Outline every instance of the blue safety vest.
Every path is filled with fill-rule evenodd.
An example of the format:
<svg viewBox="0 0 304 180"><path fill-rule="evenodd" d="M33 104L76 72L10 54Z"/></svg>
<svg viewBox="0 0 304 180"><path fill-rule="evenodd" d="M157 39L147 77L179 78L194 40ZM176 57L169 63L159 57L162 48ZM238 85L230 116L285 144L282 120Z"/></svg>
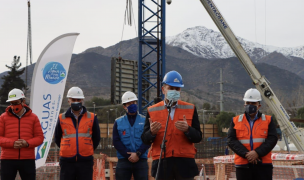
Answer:
<svg viewBox="0 0 304 180"><path fill-rule="evenodd" d="M131 152L136 152L142 144L141 136L144 129L145 120L145 116L138 114L137 114L135 122L133 126L130 125L127 115L122 116L116 119L117 127L118 132L120 137L121 142L123 143L130 153ZM147 156L148 150L139 157L141 158L147 158ZM126 157L123 156L117 151L117 155L118 159L122 159Z"/></svg>

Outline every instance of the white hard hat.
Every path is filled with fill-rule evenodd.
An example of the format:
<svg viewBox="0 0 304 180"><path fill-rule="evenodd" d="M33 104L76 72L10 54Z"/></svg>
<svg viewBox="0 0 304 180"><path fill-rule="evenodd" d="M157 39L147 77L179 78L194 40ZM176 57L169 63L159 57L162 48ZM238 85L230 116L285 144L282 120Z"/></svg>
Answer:
<svg viewBox="0 0 304 180"><path fill-rule="evenodd" d="M19 89L15 88L9 92L8 96L8 100L5 102L9 102L17 100L24 98L25 98L23 91Z"/></svg>
<svg viewBox="0 0 304 180"><path fill-rule="evenodd" d="M261 95L259 91L257 89L251 88L252 89L248 89L245 93L243 100L246 102L255 102L262 101Z"/></svg>
<svg viewBox="0 0 304 180"><path fill-rule="evenodd" d="M138 100L136 95L132 92L130 91L125 92L122 96L122 104L127 103L133 101L137 101Z"/></svg>
<svg viewBox="0 0 304 180"><path fill-rule="evenodd" d="M67 94L67 98L83 99L85 98L82 90L78 87L74 87L70 88Z"/></svg>

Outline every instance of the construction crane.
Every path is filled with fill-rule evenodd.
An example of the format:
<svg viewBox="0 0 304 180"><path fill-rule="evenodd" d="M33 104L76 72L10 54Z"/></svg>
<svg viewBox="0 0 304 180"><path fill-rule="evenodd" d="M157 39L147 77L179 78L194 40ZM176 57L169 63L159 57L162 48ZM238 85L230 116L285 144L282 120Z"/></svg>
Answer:
<svg viewBox="0 0 304 180"><path fill-rule="evenodd" d="M264 101L268 105L272 112L275 116L280 126L281 130L285 135L289 137L291 141L295 144L296 148L301 152L304 152L304 134L296 127L294 123L289 120L290 118L284 107L282 105L272 89L270 88L269 83L264 76L261 75L249 57L232 31L222 15L212 0L200 0L203 5L220 31L243 66L253 81L253 83L262 95Z"/></svg>
<svg viewBox="0 0 304 180"><path fill-rule="evenodd" d="M157 98L156 101L161 99L162 96L161 85L165 72L165 56L166 52L165 47L165 16L166 0L139 0L138 21L138 33L139 43L138 66L138 101L139 113L143 113L143 111L155 101L144 98L146 93L150 93L152 89L156 89L156 94ZM149 67L146 62L152 59L156 59L154 60ZM167 4L171 3L171 0L168 0ZM143 86L143 84L148 84L148 86Z"/></svg>
<svg viewBox="0 0 304 180"><path fill-rule="evenodd" d="M28 81L27 83L28 77L28 56L30 60L30 64L32 64L32 42L31 25L31 13L30 6L31 8L30 1L28 0L27 4L28 6L28 28L27 43L27 47L26 64L26 71L25 84L26 86L24 92L25 90L25 95L28 88Z"/></svg>

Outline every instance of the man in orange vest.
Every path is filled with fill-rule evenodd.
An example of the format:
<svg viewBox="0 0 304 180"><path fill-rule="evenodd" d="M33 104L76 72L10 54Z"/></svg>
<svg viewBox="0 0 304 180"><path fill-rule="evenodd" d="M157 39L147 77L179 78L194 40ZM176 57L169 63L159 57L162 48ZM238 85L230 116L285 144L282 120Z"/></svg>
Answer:
<svg viewBox="0 0 304 180"><path fill-rule="evenodd" d="M148 112L146 117L144 129L143 133L141 137L145 144L152 144L152 147L150 151L153 159L151 173L155 178L161 151L161 147L168 115L169 114L167 106L171 109L167 130L166 139L166 149L165 154L163 151L162 160L160 164L158 180L192 180L198 173L198 168L195 162L196 147L195 149L194 144L200 142L202 138L202 133L200 129L200 125L197 112L194 105L180 100L180 95L181 87L184 87L181 75L175 71L170 71L165 76L163 80L162 92L165 96L165 100L158 103L148 108ZM170 106L171 102L173 106Z"/></svg>
<svg viewBox="0 0 304 180"><path fill-rule="evenodd" d="M69 89L67 94L68 102L71 107L64 113L60 114L56 127L55 132L55 142L60 149L60 180L92 180L93 172L94 156L93 158L94 151L97 147L100 141L100 133L99 124L97 118L94 113L88 112L86 108L82 105L84 98L83 91L78 87L73 87Z"/></svg>
<svg viewBox="0 0 304 180"><path fill-rule="evenodd" d="M271 151L275 146L277 142L277 136L275 123L273 121L271 116L266 115L262 114L259 110L261 106L260 102L262 100L260 92L256 89L250 89L246 91L243 99L245 102L245 113L241 115L234 117L231 123L228 133L228 145L235 153L235 163L237 180L272 180L272 168L273 170L271 155Z"/></svg>

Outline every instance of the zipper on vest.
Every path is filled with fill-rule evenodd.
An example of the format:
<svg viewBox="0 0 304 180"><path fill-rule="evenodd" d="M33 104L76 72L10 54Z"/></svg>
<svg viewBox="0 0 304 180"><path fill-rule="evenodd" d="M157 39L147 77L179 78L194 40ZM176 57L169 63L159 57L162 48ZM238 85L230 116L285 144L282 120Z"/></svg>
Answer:
<svg viewBox="0 0 304 180"><path fill-rule="evenodd" d="M77 116L76 123L76 143L77 151L76 156L76 160L77 162L77 157L79 153L78 140L78 118Z"/></svg>
<svg viewBox="0 0 304 180"><path fill-rule="evenodd" d="M250 137L250 145L252 151L253 149L253 143L252 130L254 126L254 121L251 129L251 124L250 127L251 132Z"/></svg>

